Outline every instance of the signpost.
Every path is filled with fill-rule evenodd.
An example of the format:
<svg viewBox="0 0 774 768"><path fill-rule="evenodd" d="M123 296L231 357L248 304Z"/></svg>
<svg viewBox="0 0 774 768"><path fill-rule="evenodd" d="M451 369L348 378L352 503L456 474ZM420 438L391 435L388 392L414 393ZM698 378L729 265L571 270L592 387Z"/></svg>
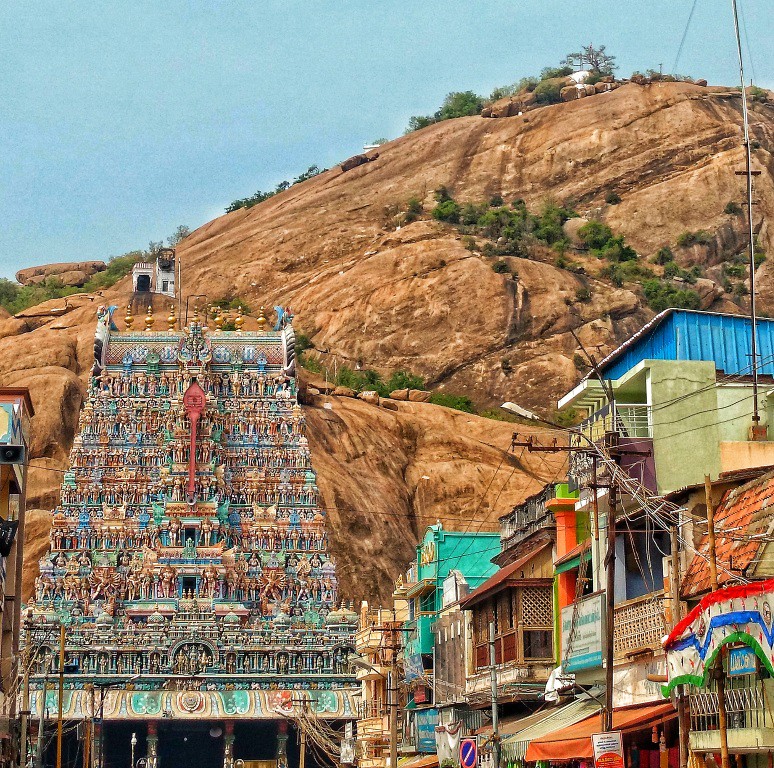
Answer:
<svg viewBox="0 0 774 768"><path fill-rule="evenodd" d="M592 742L594 762L595 768L625 768L622 733L619 731L594 734L592 736Z"/></svg>
<svg viewBox="0 0 774 768"><path fill-rule="evenodd" d="M476 768L478 760L478 749L477 740L474 738L465 738L460 740L460 760L461 768Z"/></svg>

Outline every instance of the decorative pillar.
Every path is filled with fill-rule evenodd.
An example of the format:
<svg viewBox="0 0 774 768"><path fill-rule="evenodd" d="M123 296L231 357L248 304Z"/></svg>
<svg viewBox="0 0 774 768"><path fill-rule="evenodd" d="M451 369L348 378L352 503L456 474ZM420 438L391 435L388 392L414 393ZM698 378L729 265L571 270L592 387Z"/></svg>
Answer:
<svg viewBox="0 0 774 768"><path fill-rule="evenodd" d="M277 768L287 768L288 766L287 752L288 730L288 724L286 720L278 720L277 745Z"/></svg>
<svg viewBox="0 0 774 768"><path fill-rule="evenodd" d="M234 725L233 721L228 720L225 721L224 736L224 768L233 768L234 764L233 746L234 744Z"/></svg>
<svg viewBox="0 0 774 768"><path fill-rule="evenodd" d="M154 721L149 721L148 724L147 747L147 768L158 768L158 740L157 723Z"/></svg>

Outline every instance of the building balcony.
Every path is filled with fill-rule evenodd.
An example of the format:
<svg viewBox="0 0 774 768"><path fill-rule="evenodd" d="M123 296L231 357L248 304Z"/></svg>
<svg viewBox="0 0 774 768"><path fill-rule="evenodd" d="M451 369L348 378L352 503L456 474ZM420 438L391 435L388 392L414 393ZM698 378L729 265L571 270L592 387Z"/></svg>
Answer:
<svg viewBox="0 0 774 768"><path fill-rule="evenodd" d="M366 741L374 743L382 743L389 742L389 728L388 715L384 713L380 715L359 719L356 724L357 739L361 741Z"/></svg>
<svg viewBox="0 0 774 768"><path fill-rule="evenodd" d="M374 653L379 651L383 647L385 639L383 630L372 627L368 627L357 632L355 636L355 651L361 655L369 652Z"/></svg>
<svg viewBox="0 0 774 768"><path fill-rule="evenodd" d="M500 528L501 550L506 550L523 540L527 538L541 528L552 527L555 523L553 514L546 506L549 499L553 498L555 491L554 485L548 485L539 493L527 499L524 503L517 506L507 515L500 518Z"/></svg>
<svg viewBox="0 0 774 768"><path fill-rule="evenodd" d="M355 671L356 679L358 682L377 680L381 679L386 680L389 671L388 667L374 662L370 667L357 667Z"/></svg>
<svg viewBox="0 0 774 768"><path fill-rule="evenodd" d="M735 685L736 681L730 677L725 697L728 726L728 739L729 751L734 754L762 752L774 750L774 717L765 700L772 691L770 686L771 680L761 681L752 676L744 676L741 685ZM720 740L717 693L713 691L691 691L689 695L690 724L689 743L692 751L720 753Z"/></svg>
<svg viewBox="0 0 774 768"><path fill-rule="evenodd" d="M661 641L667 632L664 617L664 591L652 593L620 603L615 606L613 639L615 660L622 659L646 652L663 653Z"/></svg>
<svg viewBox="0 0 774 768"><path fill-rule="evenodd" d="M553 659L548 659L541 661L527 662L519 661L511 661L497 666L497 678L498 700L537 699L544 693L546 683L555 665ZM485 701L491 698L491 680L489 668L484 668L466 678L466 695L471 705L475 706L480 700Z"/></svg>
<svg viewBox="0 0 774 768"><path fill-rule="evenodd" d="M622 437L635 438L652 438L652 407L646 404L631 404L615 403L614 408L609 404L592 414L579 425L579 430L594 442L602 440L606 433L617 430Z"/></svg>

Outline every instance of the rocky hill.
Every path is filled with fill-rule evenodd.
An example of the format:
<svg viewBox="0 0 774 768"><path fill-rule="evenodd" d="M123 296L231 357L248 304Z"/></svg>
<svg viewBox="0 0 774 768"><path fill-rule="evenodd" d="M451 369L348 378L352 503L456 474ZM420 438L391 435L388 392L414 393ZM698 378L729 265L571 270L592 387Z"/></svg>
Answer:
<svg viewBox="0 0 774 768"><path fill-rule="evenodd" d="M591 252L558 252L538 242L524 254L500 257L508 272L494 271L497 243L471 242L459 226L431 218L435 190L443 186L459 203L523 199L530 210L538 210L548 198L570 205L583 216L601 219L638 251L638 263L661 279L676 279L697 265L701 276L693 285L703 306L737 312L744 304L744 281L735 259L744 246L743 183L733 172L742 167L739 93L682 83L631 84L600 95L497 120L474 117L445 121L381 146L378 159L343 173L338 166L253 207L226 214L198 229L179 246L185 294L206 294L210 300L238 297L253 308L280 303L294 307L297 328L310 336L317 358L331 366L374 368L386 374L401 369L422 376L432 388L470 396L481 408L508 399L549 412L554 399L578 380L583 366L571 330L600 355L621 341L652 315L634 270L617 277ZM438 518L450 527L479 527L557 473L557 461L506 455L512 426L426 404L401 402L393 412L352 399L332 398L330 411L315 400L307 409L314 459L333 526L334 549L339 554L345 592L354 596L353 583L381 596L411 553L411 539ZM95 307L106 300L126 307L130 288L127 278L100 296L69 296L0 321L0 386L29 385L35 404L31 507L50 510L73 433L84 381L91 362ZM774 253L769 221L774 210L773 107L756 102L751 114L757 168L755 222L761 249ZM774 313L774 281L769 260L759 268L761 310ZM664 246L671 246L677 271L663 276L664 267L649 261ZM32 515L31 545L42 537L48 517L42 511ZM412 221L403 214L414 197L423 209Z"/></svg>

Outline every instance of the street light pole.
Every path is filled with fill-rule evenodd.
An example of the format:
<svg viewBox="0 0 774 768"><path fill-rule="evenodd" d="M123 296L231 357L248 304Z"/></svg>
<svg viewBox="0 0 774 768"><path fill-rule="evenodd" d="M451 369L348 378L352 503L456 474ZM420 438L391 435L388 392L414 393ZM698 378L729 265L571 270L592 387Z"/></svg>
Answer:
<svg viewBox="0 0 774 768"><path fill-rule="evenodd" d="M135 768L135 750L137 743L137 737L135 731L131 735L130 745L131 744L131 768Z"/></svg>

